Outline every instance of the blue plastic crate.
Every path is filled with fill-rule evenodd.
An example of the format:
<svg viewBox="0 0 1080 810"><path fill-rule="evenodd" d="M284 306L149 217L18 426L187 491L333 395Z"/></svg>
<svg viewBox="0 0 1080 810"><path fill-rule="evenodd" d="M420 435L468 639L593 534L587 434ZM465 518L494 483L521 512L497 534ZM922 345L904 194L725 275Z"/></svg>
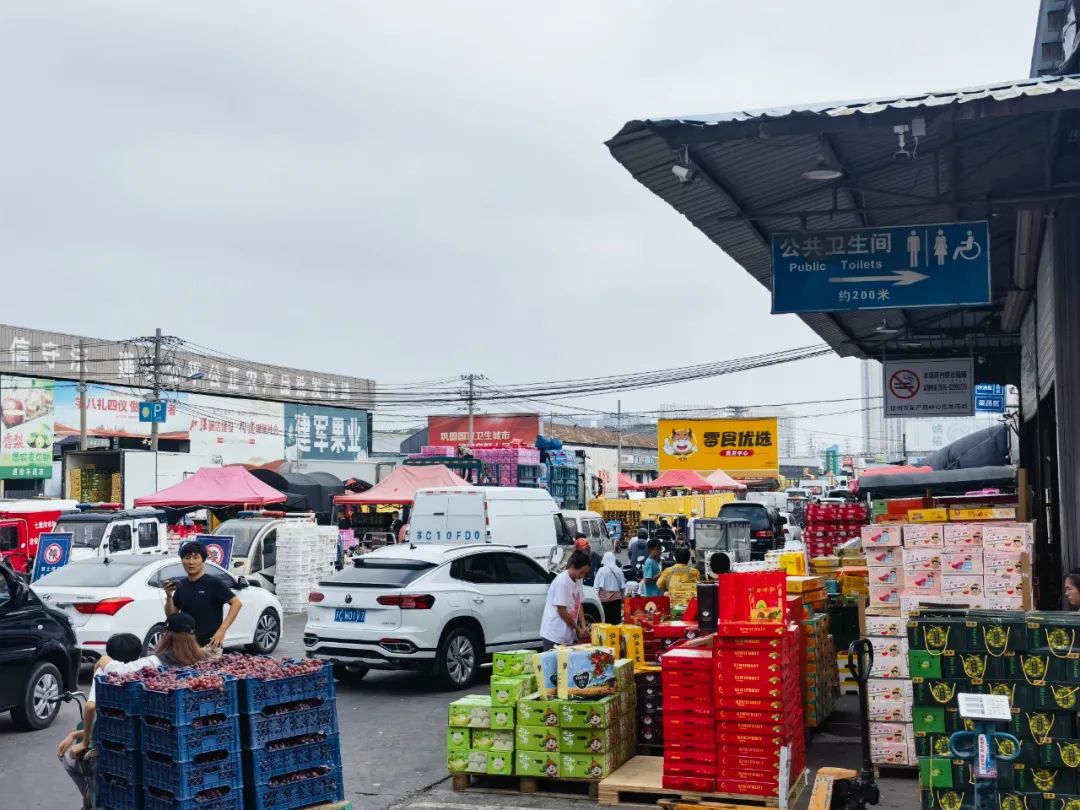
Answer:
<svg viewBox="0 0 1080 810"><path fill-rule="evenodd" d="M216 798L212 798L205 795L186 800L178 798L158 788L145 788L143 796L143 810L244 810L243 793L242 789L222 788L228 791L227 795ZM205 794L216 789L209 789Z"/></svg>
<svg viewBox="0 0 1080 810"><path fill-rule="evenodd" d="M140 732L139 719L133 717L119 718L111 717L106 713L99 711L95 716L93 730L93 735L99 740L107 740L123 744L136 749L140 741Z"/></svg>
<svg viewBox="0 0 1080 810"><path fill-rule="evenodd" d="M271 715L251 714L243 716L243 740L246 747L253 748L263 748L267 743L310 733L336 734L338 730L336 707L335 701L330 701L316 708Z"/></svg>
<svg viewBox="0 0 1080 810"><path fill-rule="evenodd" d="M237 713L237 686L235 678L225 676L222 689L196 691L186 688L163 693L141 688L142 714L168 720L178 725L187 723L194 719L211 715L220 714L232 715Z"/></svg>
<svg viewBox="0 0 1080 810"><path fill-rule="evenodd" d="M112 685L107 683L104 676L95 674L95 703L99 708L110 708L124 711L128 717L139 716L142 696L142 685L138 682L133 682L122 685Z"/></svg>
<svg viewBox="0 0 1080 810"><path fill-rule="evenodd" d="M259 785L264 784L273 777L324 766L335 768L341 767L340 739L338 734L328 736L322 741L296 745L277 750L255 749L245 753L245 776L246 784Z"/></svg>
<svg viewBox="0 0 1080 810"><path fill-rule="evenodd" d="M191 799L210 788L225 787L240 789L243 785L243 773L239 754L228 751L206 752L189 761L175 761L159 753L151 752L146 754L143 769L143 782L145 787L159 788L180 799Z"/></svg>
<svg viewBox="0 0 1080 810"><path fill-rule="evenodd" d="M319 672L272 680L263 680L252 678L243 679L239 683L239 701L241 713L253 714L259 712L268 706L308 699L321 699L329 701L335 699L335 688L332 665L325 665Z"/></svg>
<svg viewBox="0 0 1080 810"><path fill-rule="evenodd" d="M247 810L292 810L318 804L343 800L344 794L341 768L335 768L324 775L275 787L260 785L248 790Z"/></svg>
<svg viewBox="0 0 1080 810"><path fill-rule="evenodd" d="M241 749L240 725L236 715L221 717L219 722L206 726L197 726L190 724L161 726L158 718L143 718L142 723L142 745L145 750L160 753L178 761L189 760L200 754L220 750L226 750L237 754ZM215 719L211 717L199 720Z"/></svg>
<svg viewBox="0 0 1080 810"><path fill-rule="evenodd" d="M133 780L126 780L106 774L102 774L99 770L97 784L97 794L95 807L99 810L139 810L143 807L142 798L142 788Z"/></svg>
<svg viewBox="0 0 1080 810"><path fill-rule="evenodd" d="M140 768L142 759L137 746L99 738L97 743L98 759L97 767L99 772L106 773L137 783L140 781L141 772Z"/></svg>

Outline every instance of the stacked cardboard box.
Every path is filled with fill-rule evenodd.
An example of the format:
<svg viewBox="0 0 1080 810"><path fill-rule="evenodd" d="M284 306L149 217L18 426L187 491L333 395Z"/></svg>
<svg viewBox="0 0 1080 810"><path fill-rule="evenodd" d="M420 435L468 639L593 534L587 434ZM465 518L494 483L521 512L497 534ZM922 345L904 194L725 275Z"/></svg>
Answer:
<svg viewBox="0 0 1080 810"><path fill-rule="evenodd" d="M958 693L991 693L1009 696L1013 719L1004 730L1019 738L1020 748L1007 791L1000 796L1001 807L1046 807L1045 798L1053 794L1053 807L1070 807L1080 802L1080 727L1077 723L1077 685L1080 681L1080 659L1073 648L1080 622L1076 614L1009 611L918 610L908 623L910 666L913 673L915 744L919 759L924 808L970 807L974 800L969 763L948 757L948 735L966 726L958 711Z"/></svg>
<svg viewBox="0 0 1080 810"><path fill-rule="evenodd" d="M839 687L836 649L830 630L828 614L819 614L802 620L804 647L803 665L804 679L804 697L806 725L812 728L821 724L834 710Z"/></svg>
<svg viewBox="0 0 1080 810"><path fill-rule="evenodd" d="M811 557L831 555L837 546L859 535L860 529L867 519L867 508L862 503L844 504L810 504L806 510L806 523L802 536Z"/></svg>
<svg viewBox="0 0 1080 810"><path fill-rule="evenodd" d="M636 710L636 741L640 753L646 755L656 755L662 752L664 744L663 711L663 690L662 671L660 666L643 665L635 664Z"/></svg>
<svg viewBox="0 0 1080 810"><path fill-rule="evenodd" d="M714 776L717 771L717 750L713 682L713 651L709 645L676 647L662 656L664 763L663 784L666 789L707 792L714 791Z"/></svg>
<svg viewBox="0 0 1080 810"><path fill-rule="evenodd" d="M899 617L866 616L866 634L872 644L874 660L867 686L869 698L869 712L872 761L876 764L890 766L910 766L916 764L912 723L912 686L908 664L906 621Z"/></svg>

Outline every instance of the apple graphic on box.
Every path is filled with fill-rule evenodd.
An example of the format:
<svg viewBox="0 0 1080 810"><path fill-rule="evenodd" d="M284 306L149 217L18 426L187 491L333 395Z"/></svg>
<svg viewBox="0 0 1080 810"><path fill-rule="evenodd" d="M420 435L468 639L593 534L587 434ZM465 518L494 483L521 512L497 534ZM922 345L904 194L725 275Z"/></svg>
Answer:
<svg viewBox="0 0 1080 810"><path fill-rule="evenodd" d="M0 403L0 410L2 410L2 419L4 426L10 428L21 424L25 421L26 413L25 404L20 400L12 396L2 398L4 399Z"/></svg>

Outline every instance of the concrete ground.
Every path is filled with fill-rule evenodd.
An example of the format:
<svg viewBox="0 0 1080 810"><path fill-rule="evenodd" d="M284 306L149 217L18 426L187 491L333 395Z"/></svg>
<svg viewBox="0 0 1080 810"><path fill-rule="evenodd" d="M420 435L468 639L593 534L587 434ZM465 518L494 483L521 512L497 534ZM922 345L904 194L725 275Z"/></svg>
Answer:
<svg viewBox="0 0 1080 810"><path fill-rule="evenodd" d="M594 804L584 799L477 790L456 794L451 791L445 760L446 704L458 694L441 691L427 679L405 673L372 673L358 685L338 684L338 709L347 798L364 810L399 808L430 810L448 806L458 810L588 807ZM77 711L67 704L51 729L27 734L14 729L7 714L0 716L0 807L24 810L57 810L78 808L79 796L54 754L59 740L76 724ZM809 755L812 768L828 765L859 768L858 728L855 698L844 698L830 723L811 739ZM881 779L884 810L913 810L919 805L914 777ZM301 656L304 616L292 616L286 621L285 637L277 654ZM483 681L470 691L484 691L487 684ZM804 795L798 806L805 809L809 795Z"/></svg>

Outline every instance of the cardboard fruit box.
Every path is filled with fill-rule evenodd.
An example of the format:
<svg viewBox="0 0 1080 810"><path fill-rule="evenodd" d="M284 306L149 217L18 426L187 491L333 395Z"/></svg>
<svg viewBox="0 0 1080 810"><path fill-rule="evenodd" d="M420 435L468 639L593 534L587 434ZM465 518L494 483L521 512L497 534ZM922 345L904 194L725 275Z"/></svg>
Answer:
<svg viewBox="0 0 1080 810"><path fill-rule="evenodd" d="M515 731L516 750L553 753L559 753L560 745L559 729L546 726L532 726L518 725Z"/></svg>
<svg viewBox="0 0 1080 810"><path fill-rule="evenodd" d="M558 754L553 754L523 751L516 751L515 773L520 776L528 776L552 778L560 778L560 763Z"/></svg>
<svg viewBox="0 0 1080 810"><path fill-rule="evenodd" d="M559 710L560 704L558 700L541 697L537 692L519 700L517 704L517 715L518 723L531 726L540 726L557 727L559 723Z"/></svg>
<svg viewBox="0 0 1080 810"><path fill-rule="evenodd" d="M452 727L491 728L491 719L492 711L490 695L470 695L449 703L449 711L448 724Z"/></svg>
<svg viewBox="0 0 1080 810"><path fill-rule="evenodd" d="M599 700L591 701L560 701L558 709L559 713L559 726L563 728L579 728L583 729L606 728L612 725L615 719L615 699L612 695Z"/></svg>
<svg viewBox="0 0 1080 810"><path fill-rule="evenodd" d="M514 707L522 697L532 694L536 691L535 677L531 675L523 676L492 677L490 683L491 702L493 707Z"/></svg>
<svg viewBox="0 0 1080 810"><path fill-rule="evenodd" d="M607 777L613 770L613 761L611 755L587 755L563 754L560 758L560 778L571 778L597 780Z"/></svg>
<svg viewBox="0 0 1080 810"><path fill-rule="evenodd" d="M513 651L495 653L493 657L492 672L492 677L513 677L526 675L532 673L532 658L537 653L533 650Z"/></svg>
<svg viewBox="0 0 1080 810"><path fill-rule="evenodd" d="M606 729L585 730L577 729L560 729L559 736L559 752L565 754L594 755L614 753L618 737L616 727Z"/></svg>

